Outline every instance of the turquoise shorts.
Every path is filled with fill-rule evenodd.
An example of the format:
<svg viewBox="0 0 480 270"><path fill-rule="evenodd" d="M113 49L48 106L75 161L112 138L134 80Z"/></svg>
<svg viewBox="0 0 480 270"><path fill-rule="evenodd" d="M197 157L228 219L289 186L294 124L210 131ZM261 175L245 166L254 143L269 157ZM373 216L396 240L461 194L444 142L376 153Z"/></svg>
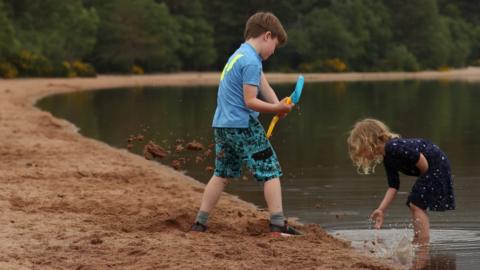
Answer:
<svg viewBox="0 0 480 270"><path fill-rule="evenodd" d="M266 137L265 132L261 124L257 119L250 117L248 128L214 128L214 137L216 145L216 154L214 175L224 178L240 178L242 166L245 160L247 167L258 181L265 181L282 176L281 168L276 155L269 141Z"/></svg>

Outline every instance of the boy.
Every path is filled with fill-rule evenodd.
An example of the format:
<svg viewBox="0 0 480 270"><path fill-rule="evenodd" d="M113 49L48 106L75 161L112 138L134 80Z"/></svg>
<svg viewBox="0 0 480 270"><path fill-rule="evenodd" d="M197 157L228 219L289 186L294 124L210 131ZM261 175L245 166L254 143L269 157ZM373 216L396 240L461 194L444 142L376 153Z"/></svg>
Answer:
<svg viewBox="0 0 480 270"><path fill-rule="evenodd" d="M206 231L209 213L216 204L229 178L236 178L240 176L242 163L245 159L248 167L258 181L264 182L264 194L270 215L270 230L277 234L297 235L301 233L287 225L283 212L280 179L282 174L279 162L273 149L265 134L264 130L257 118L260 112L276 113L282 116L290 112L293 106L279 101L274 91L270 86L265 77L262 70L262 60L267 60L274 52L277 47L285 44L287 40L287 35L280 21L272 13L258 12L250 17L247 22L244 34L245 41L229 59L222 73L218 90L217 105L213 121L214 135L216 146L216 157L214 174L206 186L199 211L191 230L202 232Z"/></svg>

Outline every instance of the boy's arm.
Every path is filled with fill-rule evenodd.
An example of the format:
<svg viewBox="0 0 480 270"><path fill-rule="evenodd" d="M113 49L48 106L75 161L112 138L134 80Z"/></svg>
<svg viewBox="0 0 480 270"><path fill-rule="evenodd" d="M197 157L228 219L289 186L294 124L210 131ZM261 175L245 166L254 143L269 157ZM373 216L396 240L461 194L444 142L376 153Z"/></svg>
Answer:
<svg viewBox="0 0 480 270"><path fill-rule="evenodd" d="M289 113L292 109L293 105L282 102L278 102L278 98L276 103L272 104L261 100L257 98L257 86L246 84L244 84L243 87L244 101L246 106L251 109L258 112L269 113Z"/></svg>
<svg viewBox="0 0 480 270"><path fill-rule="evenodd" d="M275 92L268 82L264 73L262 71L261 76L261 81L259 89L260 89L260 93L262 97L266 102L274 104L279 102L279 100Z"/></svg>

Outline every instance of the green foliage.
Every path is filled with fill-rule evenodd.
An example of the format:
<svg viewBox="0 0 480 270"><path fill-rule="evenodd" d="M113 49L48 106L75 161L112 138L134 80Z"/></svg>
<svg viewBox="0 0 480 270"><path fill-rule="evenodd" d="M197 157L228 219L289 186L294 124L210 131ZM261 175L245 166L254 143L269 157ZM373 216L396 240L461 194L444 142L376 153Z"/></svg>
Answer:
<svg viewBox="0 0 480 270"><path fill-rule="evenodd" d="M313 59L320 59L333 58L348 59L353 56L355 40L353 36L346 28L339 17L326 9L318 9L314 10L306 16L304 26L307 37L310 43L310 51L306 52L306 58Z"/></svg>
<svg viewBox="0 0 480 270"><path fill-rule="evenodd" d="M470 65L477 65L480 58L480 6L474 1L464 0L260 0L243 2L212 0L111 0L107 1L89 0L45 0L39 1L17 0L0 0L0 60L3 70L16 70L18 76L95 76L96 71L128 73L137 72L160 72L180 70L221 70L227 59L243 41L243 33L246 20L256 11L271 11L281 20L289 36L288 43L263 65L266 70L294 72L299 70L311 72L341 72L340 62L353 71L442 69L446 67L458 68Z"/></svg>
<svg viewBox="0 0 480 270"><path fill-rule="evenodd" d="M348 61L354 69L361 70L367 70L373 67L374 64L385 55L386 50L392 41L392 36L390 15L387 9L381 0L333 0L331 11L339 17L353 38L352 55Z"/></svg>
<svg viewBox="0 0 480 270"><path fill-rule="evenodd" d="M448 61L450 38L448 34L448 26L439 14L436 0L392 0L388 2L394 23L395 35L396 42L404 44L409 51L413 53L420 62L421 66L427 68L436 68L447 63Z"/></svg>
<svg viewBox="0 0 480 270"><path fill-rule="evenodd" d="M337 58L321 60L316 60L312 62L309 62L300 64L299 69L302 72L331 72L338 73L347 71L347 65L341 60Z"/></svg>
<svg viewBox="0 0 480 270"><path fill-rule="evenodd" d="M144 69L141 67L137 65L133 65L130 70L130 73L138 75L143 75L144 73Z"/></svg>
<svg viewBox="0 0 480 270"><path fill-rule="evenodd" d="M30 1L22 0L16 0L14 1L8 1L9 9L12 16L15 20L14 23L17 37L20 43L21 48L46 57L50 61L59 63L64 60L70 60L82 58L91 52L94 46L98 19L96 12L93 10L88 10L84 8L80 0L61 1L55 0Z"/></svg>
<svg viewBox="0 0 480 270"><path fill-rule="evenodd" d="M170 0L165 1L180 28L177 34L179 42L179 46L177 52L182 64L182 69L187 70L204 70L213 67L216 59L216 52L214 46L214 33L212 25L207 22L204 18L205 17L202 4L200 0L191 0L185 1Z"/></svg>
<svg viewBox="0 0 480 270"><path fill-rule="evenodd" d="M401 45L400 46L396 46L389 50L386 55L385 59L378 63L382 70L406 71L419 71L419 65L414 55L410 52L408 50L405 46Z"/></svg>
<svg viewBox="0 0 480 270"><path fill-rule="evenodd" d="M179 36L179 56L183 64L183 68L187 70L203 70L212 66L216 59L216 54L213 45L213 30L205 20L194 20L180 15L177 19L181 29Z"/></svg>
<svg viewBox="0 0 480 270"><path fill-rule="evenodd" d="M448 32L450 40L449 47L450 52L449 55L448 63L454 67L461 67L465 65L470 54L472 50L472 43L474 35L473 27L462 19L461 18L455 19L446 17L442 19L444 20L448 27Z"/></svg>
<svg viewBox="0 0 480 270"><path fill-rule="evenodd" d="M152 0L139 0L135 1L123 0L113 0L113 1L93 3L96 9L97 9L101 17L96 46L92 58L96 66L102 71L129 72L130 68L135 64L142 66L147 71L172 70L178 69L181 65L178 57L175 53L179 45L178 38L179 27L165 5L156 3Z"/></svg>
<svg viewBox="0 0 480 270"><path fill-rule="evenodd" d="M18 71L15 66L7 62L0 62L0 77L8 79L12 78L16 78L18 75Z"/></svg>
<svg viewBox="0 0 480 270"><path fill-rule="evenodd" d="M13 52L18 44L15 38L15 33L14 28L10 20L7 15L6 9L3 1L0 1L0 59L4 59Z"/></svg>
<svg viewBox="0 0 480 270"><path fill-rule="evenodd" d="M75 61L70 62L71 67L75 73L78 77L96 77L96 72L95 68L91 65L87 63L85 63L79 60L75 60Z"/></svg>
<svg viewBox="0 0 480 270"><path fill-rule="evenodd" d="M37 54L27 50L23 49L14 54L10 61L17 67L18 71L21 76L30 76L34 77L43 76L52 76L54 69L51 63L45 56Z"/></svg>
<svg viewBox="0 0 480 270"><path fill-rule="evenodd" d="M466 21L475 25L480 25L480 6L478 1L473 0L438 0L441 12L449 17L453 16L460 17L464 18ZM454 10L455 14L450 13Z"/></svg>
<svg viewBox="0 0 480 270"><path fill-rule="evenodd" d="M53 73L54 76L58 76L71 78L78 77L96 77L96 73L95 68L91 65L87 63L85 63L79 60L75 60L73 61L65 61L63 62L59 65L55 66Z"/></svg>
<svg viewBox="0 0 480 270"><path fill-rule="evenodd" d="M65 61L60 64L62 65L58 65L54 71L54 76L66 77L70 78L77 77L77 75L72 66L70 62L66 61Z"/></svg>

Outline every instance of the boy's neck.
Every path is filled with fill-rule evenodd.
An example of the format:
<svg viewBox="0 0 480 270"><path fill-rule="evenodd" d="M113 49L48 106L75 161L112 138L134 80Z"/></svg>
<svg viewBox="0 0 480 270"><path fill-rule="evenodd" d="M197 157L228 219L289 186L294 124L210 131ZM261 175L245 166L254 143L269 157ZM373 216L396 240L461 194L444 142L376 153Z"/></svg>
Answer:
<svg viewBox="0 0 480 270"><path fill-rule="evenodd" d="M256 53L260 55L261 48L261 44L257 39L251 38L249 39L245 42L249 44L255 49Z"/></svg>

